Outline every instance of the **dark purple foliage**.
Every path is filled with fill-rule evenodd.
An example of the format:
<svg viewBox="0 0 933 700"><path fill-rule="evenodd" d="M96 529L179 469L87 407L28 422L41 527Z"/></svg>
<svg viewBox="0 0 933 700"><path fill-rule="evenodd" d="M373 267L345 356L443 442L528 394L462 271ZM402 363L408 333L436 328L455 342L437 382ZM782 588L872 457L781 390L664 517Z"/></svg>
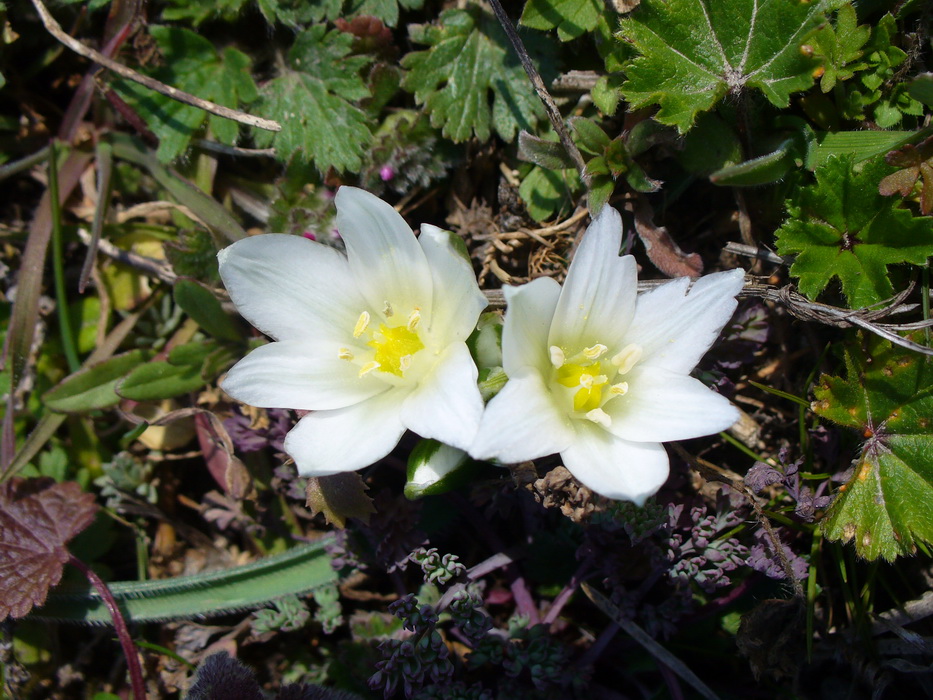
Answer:
<svg viewBox="0 0 933 700"><path fill-rule="evenodd" d="M250 418L238 410L233 416L224 420L224 426L231 438L236 449L245 453L258 451L270 447L278 452L284 452L284 438L294 423L288 410L281 409L266 409L266 415L269 423L263 427L253 426Z"/></svg>
<svg viewBox="0 0 933 700"><path fill-rule="evenodd" d="M809 486L804 484L800 472L803 458L788 464L789 450L785 447L780 450L778 456L781 466L776 468L762 462L756 462L745 477L745 482L753 492L758 493L768 486L780 483L784 486L788 495L796 502L794 514L803 522L813 522L817 511L825 509L832 502L832 496L823 495L829 485L829 481L822 482L815 491Z"/></svg>
<svg viewBox="0 0 933 700"><path fill-rule="evenodd" d="M775 550L771 539L764 530L760 529L755 533L758 543L751 548L746 563L754 569L773 579L783 580L787 578L785 567ZM807 561L793 552L788 545L781 541L780 545L796 579L801 580L807 578L808 572L808 565ZM781 528L774 530L780 538Z"/></svg>
<svg viewBox="0 0 933 700"><path fill-rule="evenodd" d="M223 698L237 698L241 700L263 700L264 696L252 670L238 660L231 657L225 652L218 652L206 658L199 666L194 683L186 696L186 700L219 700Z"/></svg>

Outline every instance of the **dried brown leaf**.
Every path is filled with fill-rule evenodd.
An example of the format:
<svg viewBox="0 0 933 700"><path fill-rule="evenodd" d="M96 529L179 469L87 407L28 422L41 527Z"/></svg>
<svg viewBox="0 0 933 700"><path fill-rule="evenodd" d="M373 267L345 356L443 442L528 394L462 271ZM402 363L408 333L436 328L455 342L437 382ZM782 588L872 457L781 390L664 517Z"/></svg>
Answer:
<svg viewBox="0 0 933 700"><path fill-rule="evenodd" d="M97 510L93 495L85 492L74 482L55 483L52 479L26 479L15 477L0 486L0 620L10 616L17 618L25 616L33 607L44 603L49 590L61 579L63 568L70 556L66 548L68 542L91 523Z"/></svg>
<svg viewBox="0 0 933 700"><path fill-rule="evenodd" d="M366 495L367 487L357 472L347 472L309 479L307 487L307 505L314 514L323 513L328 522L341 528L345 527L346 518L355 517L368 525L370 514L376 512L371 498Z"/></svg>
<svg viewBox="0 0 933 700"><path fill-rule="evenodd" d="M642 200L634 206L634 218L636 231L645 246L646 252L650 260L658 270L672 278L683 277L697 277L701 275L703 270L702 258L696 253L688 254L682 251L670 235L665 227L655 225L653 221L653 211L646 200Z"/></svg>

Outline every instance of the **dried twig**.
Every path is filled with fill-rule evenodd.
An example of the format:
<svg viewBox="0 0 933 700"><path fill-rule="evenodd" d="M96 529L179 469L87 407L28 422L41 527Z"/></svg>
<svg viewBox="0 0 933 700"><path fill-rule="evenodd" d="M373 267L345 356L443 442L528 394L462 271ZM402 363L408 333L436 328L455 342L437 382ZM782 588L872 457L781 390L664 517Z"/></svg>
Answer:
<svg viewBox="0 0 933 700"><path fill-rule="evenodd" d="M106 239L101 239L97 245L98 252L119 262L134 268L148 275L159 279L169 284L174 284L177 276L168 264L163 261L140 255L136 253L119 248ZM79 238L86 244L90 244L92 240L92 235L83 229L78 229Z"/></svg>
<svg viewBox="0 0 933 700"><path fill-rule="evenodd" d="M586 188L590 190L590 177L586 170L586 166L581 153L572 140L557 106L547 89L541 77L533 63L522 41L504 10L499 0L489 0L499 22L513 46L538 96L544 105L546 113L562 144L567 153L574 163Z"/></svg>
<svg viewBox="0 0 933 700"><path fill-rule="evenodd" d="M76 53L126 78L180 102L194 106L215 115L247 125L274 132L281 131L282 127L278 122L249 114L213 103L143 75L111 59L78 41L66 33L40 0L31 0L45 27L56 39Z"/></svg>

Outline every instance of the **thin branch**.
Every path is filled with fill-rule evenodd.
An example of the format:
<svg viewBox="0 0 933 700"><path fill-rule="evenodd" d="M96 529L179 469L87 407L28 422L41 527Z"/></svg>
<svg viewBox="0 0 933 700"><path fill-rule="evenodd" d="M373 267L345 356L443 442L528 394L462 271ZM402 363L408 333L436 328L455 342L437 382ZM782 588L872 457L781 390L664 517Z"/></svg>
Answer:
<svg viewBox="0 0 933 700"><path fill-rule="evenodd" d="M538 96L544 105L546 113L562 144L568 154L573 161L586 188L590 190L590 178L586 170L586 165L580 152L572 140L557 106L547 89L541 77L533 63L522 41L504 10L499 0L489 0L499 22L513 46Z"/></svg>
<svg viewBox="0 0 933 700"><path fill-rule="evenodd" d="M234 146L229 146L218 142L202 139L197 139L192 142L194 146L205 150L227 155L242 157L274 157L276 152L275 148L265 148L259 149L245 148Z"/></svg>
<svg viewBox="0 0 933 700"><path fill-rule="evenodd" d="M45 27L56 39L76 53L128 79L175 100L201 109L215 115L247 125L274 132L281 131L282 127L278 122L255 116L208 101L143 75L107 57L101 53L87 46L68 35L51 15L40 0L31 0Z"/></svg>
<svg viewBox="0 0 933 700"><path fill-rule="evenodd" d="M696 675L685 663L675 656L630 619L603 594L586 583L582 583L581 588L587 596L598 608L631 637L659 662L666 666L694 688L700 696L708 700L718 700L718 696L704 683Z"/></svg>
<svg viewBox="0 0 933 700"><path fill-rule="evenodd" d="M174 284L177 276L169 265L163 261L147 257L118 247L106 239L100 239L97 244L97 252L151 276L159 279L168 284ZM78 229L78 235L82 242L90 246L93 240L92 235L83 229Z"/></svg>

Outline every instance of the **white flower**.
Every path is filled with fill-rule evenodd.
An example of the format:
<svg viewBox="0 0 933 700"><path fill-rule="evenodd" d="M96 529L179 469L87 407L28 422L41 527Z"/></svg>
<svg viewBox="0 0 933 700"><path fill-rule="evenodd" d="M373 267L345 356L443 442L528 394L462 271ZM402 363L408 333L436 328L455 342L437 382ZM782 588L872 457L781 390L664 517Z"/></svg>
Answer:
<svg viewBox="0 0 933 700"><path fill-rule="evenodd" d="M242 240L219 252L221 278L242 316L276 341L257 348L232 368L223 383L224 390L239 401L256 406L310 410L287 435L284 448L293 457L301 474L319 476L360 469L390 453L406 429L466 450L476 433L483 407L476 383L477 371L465 343L486 303L469 263L452 248L450 234L432 225L423 225L418 239L393 207L363 190L343 186L336 195L337 225L348 255L299 236L268 234Z"/></svg>
<svg viewBox="0 0 933 700"><path fill-rule="evenodd" d="M735 407L688 374L711 345L736 308L735 296L743 285L743 271L736 270L704 276L691 285L688 277L672 281L636 298L637 274L633 256L618 257L622 234L621 217L607 205L584 235L562 288L551 278L539 278L524 286L505 289L507 307L502 338L503 364L510 381L487 405L476 440L469 450L474 457L515 463L559 452L566 467L585 485L604 496L641 503L661 487L669 474L669 459L661 442L697 437L726 429L739 418Z"/></svg>

